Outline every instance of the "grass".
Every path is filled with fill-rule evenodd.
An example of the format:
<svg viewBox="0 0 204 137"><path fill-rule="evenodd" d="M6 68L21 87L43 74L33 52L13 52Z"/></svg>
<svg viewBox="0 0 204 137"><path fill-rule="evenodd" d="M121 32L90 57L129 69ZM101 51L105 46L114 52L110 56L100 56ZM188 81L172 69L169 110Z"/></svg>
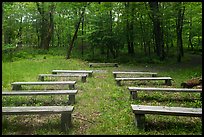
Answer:
<svg viewBox="0 0 204 137"><path fill-rule="evenodd" d="M122 64L117 68L107 67L93 68L89 68L88 62L78 59L73 59L65 60L63 56L42 55L36 55L35 58L26 59L22 59L12 62L2 62L2 90L11 90L11 87L10 83L20 81L37 81L38 74L49 73L54 69L85 70L106 70L101 72L97 71L93 73L93 77L87 77L87 83L77 82L76 87L78 93L76 96L76 104L74 104L75 109L73 113L73 127L66 133L60 131L60 115L31 115L9 116L2 116L2 134L5 135L11 134L48 135L65 135L63 134L75 135L124 135L202 135L202 123L200 118L194 117L171 116L155 115L146 115L146 131L138 131L134 124L134 116L131 109L130 104L155 105L194 107L202 107L202 102L200 99L200 95L196 93L178 93L146 92L142 91L138 93L139 99L134 101L130 100L129 92L127 89L128 86L141 86L146 87L150 86L159 87L163 87L165 86L158 82L142 82L146 85L140 85L136 82L129 83L125 81L122 86L117 86L112 74L112 71L119 70L147 70L157 72L159 76L169 76L173 78L172 87L180 87L180 83L190 78L200 76L202 75L202 64L192 67L180 68L173 64L172 67L167 64L142 64L132 65ZM54 105L66 105L67 96L26 96L6 97L2 97L2 106L19 106L24 105L31 106Z"/></svg>

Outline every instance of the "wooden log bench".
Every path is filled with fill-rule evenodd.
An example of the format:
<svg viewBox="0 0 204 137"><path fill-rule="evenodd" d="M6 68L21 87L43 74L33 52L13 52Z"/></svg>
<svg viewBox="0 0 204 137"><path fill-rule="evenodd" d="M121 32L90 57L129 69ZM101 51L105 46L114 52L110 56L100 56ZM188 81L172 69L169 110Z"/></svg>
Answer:
<svg viewBox="0 0 204 137"><path fill-rule="evenodd" d="M39 74L38 79L40 81L44 81L44 78L47 77L81 77L81 80L83 83L86 82L87 74Z"/></svg>
<svg viewBox="0 0 204 137"><path fill-rule="evenodd" d="M74 109L74 106L21 106L19 107L2 107L2 116L5 115L26 115L43 114L61 114L61 127L62 131L67 131L72 125L72 117L71 115Z"/></svg>
<svg viewBox="0 0 204 137"><path fill-rule="evenodd" d="M156 77L157 73L151 72L138 72L128 71L130 72L126 71L114 71L112 72L115 79L117 76L117 74L131 74L144 75L149 75L153 77Z"/></svg>
<svg viewBox="0 0 204 137"><path fill-rule="evenodd" d="M128 89L130 92L130 98L134 100L137 99L138 93L138 91L151 91L149 92L153 91L157 91L172 92L187 92L196 93L200 93L201 99L202 97L202 89L196 89L180 88L157 88L147 87L149 88L141 87L128 87Z"/></svg>
<svg viewBox="0 0 204 137"><path fill-rule="evenodd" d="M194 108L176 107L159 106L155 106L139 105L135 105L131 104L132 110L134 114L135 118L135 124L138 129L144 130L145 128L145 114L163 115L181 116L199 117L203 118L202 117L202 108Z"/></svg>
<svg viewBox="0 0 204 137"><path fill-rule="evenodd" d="M22 89L21 85L69 85L69 89L75 89L75 87L76 81L56 81L54 82L15 82L11 83L12 87L12 90L21 90Z"/></svg>
<svg viewBox="0 0 204 137"><path fill-rule="evenodd" d="M165 80L165 84L169 86L173 85L172 84L171 82L172 78L170 77L138 77L136 78L115 78L115 79L117 83L117 85L121 86L121 81L130 81L145 80Z"/></svg>
<svg viewBox="0 0 204 137"><path fill-rule="evenodd" d="M102 67L107 66L114 67L118 67L118 63L89 63L89 67L98 66L104 66Z"/></svg>
<svg viewBox="0 0 204 137"><path fill-rule="evenodd" d="M52 74L63 73L70 73L68 74L73 73L78 74L76 73L83 74L88 74L89 77L92 77L93 71L91 70L52 70Z"/></svg>
<svg viewBox="0 0 204 137"><path fill-rule="evenodd" d="M2 96L25 96L40 95L68 95L68 105L76 103L75 102L75 95L76 95L78 91L76 90L41 90L23 91L25 90L19 91L20 90L16 91L4 91L2 92Z"/></svg>

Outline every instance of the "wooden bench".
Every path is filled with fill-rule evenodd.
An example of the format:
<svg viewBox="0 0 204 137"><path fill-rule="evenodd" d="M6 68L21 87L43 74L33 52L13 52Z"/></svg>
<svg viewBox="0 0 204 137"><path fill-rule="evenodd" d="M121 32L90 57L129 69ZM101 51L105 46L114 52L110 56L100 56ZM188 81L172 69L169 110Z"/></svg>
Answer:
<svg viewBox="0 0 204 137"><path fill-rule="evenodd" d="M121 81L129 81L144 80L165 80L165 84L169 86L173 85L171 83L172 78L170 77L138 77L136 78L115 78L115 79L117 83L117 85L121 86Z"/></svg>
<svg viewBox="0 0 204 137"><path fill-rule="evenodd" d="M76 95L78 91L76 90L38 90L26 91L22 90L24 91L4 91L3 90L2 95L7 96L25 96L40 95L69 95L68 98L68 105L76 103L75 102L75 95Z"/></svg>
<svg viewBox="0 0 204 137"><path fill-rule="evenodd" d="M88 74L89 77L92 77L93 71L91 70L87 71L89 70L52 70L52 74L63 73L77 73Z"/></svg>
<svg viewBox="0 0 204 137"><path fill-rule="evenodd" d="M54 82L15 82L11 83L12 87L12 90L21 90L22 89L21 85L69 85L69 89L75 89L75 87L76 81L56 81Z"/></svg>
<svg viewBox="0 0 204 137"><path fill-rule="evenodd" d="M156 77L157 73L149 72L138 72L128 71L130 72L124 71L116 71L112 72L115 79L117 76L117 74L132 74L145 75L151 75L152 77Z"/></svg>
<svg viewBox="0 0 204 137"><path fill-rule="evenodd" d="M109 66L118 67L118 63L89 63L89 67L98 66Z"/></svg>
<svg viewBox="0 0 204 137"><path fill-rule="evenodd" d="M145 114L152 114L165 115L182 116L200 117L202 117L202 108L194 108L176 107L159 106L155 106L139 105L135 105L131 104L132 110L135 116L135 124L138 129L140 129L144 130L145 128Z"/></svg>
<svg viewBox="0 0 204 137"><path fill-rule="evenodd" d="M44 78L47 77L81 77L81 80L83 83L86 82L87 74L39 74L38 80L43 81L44 81Z"/></svg>
<svg viewBox="0 0 204 137"><path fill-rule="evenodd" d="M71 115L74 109L74 106L22 106L20 107L2 107L2 116L5 115L19 115L42 114L61 114L61 125L62 131L67 131L72 125L72 117Z"/></svg>
<svg viewBox="0 0 204 137"><path fill-rule="evenodd" d="M134 100L137 99L137 95L138 97L137 92L140 91L158 91L173 92L187 92L196 93L200 93L201 99L202 97L202 89L196 89L180 88L154 88L150 87L146 88L140 87L128 87L128 89L130 92L130 98Z"/></svg>

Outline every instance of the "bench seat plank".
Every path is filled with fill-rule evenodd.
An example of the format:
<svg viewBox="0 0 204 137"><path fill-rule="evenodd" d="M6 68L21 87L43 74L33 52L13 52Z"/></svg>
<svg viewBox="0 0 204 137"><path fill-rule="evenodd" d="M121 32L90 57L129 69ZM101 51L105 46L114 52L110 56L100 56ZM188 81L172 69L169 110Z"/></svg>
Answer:
<svg viewBox="0 0 204 137"><path fill-rule="evenodd" d="M39 74L39 76L43 76L54 77L74 77L87 76L87 74L82 74L84 73L80 74L81 73L77 74L79 73L74 73L70 74Z"/></svg>
<svg viewBox="0 0 204 137"><path fill-rule="evenodd" d="M32 114L41 113L45 114L54 113L71 112L70 113L74 110L74 106L36 106L38 107L34 106L21 106L19 107L2 107L2 114L5 115L9 115L24 114Z"/></svg>
<svg viewBox="0 0 204 137"><path fill-rule="evenodd" d="M63 73L85 73L86 74L87 72L88 76L90 76L91 78L93 71L94 70L52 70L52 74Z"/></svg>
<svg viewBox="0 0 204 137"><path fill-rule="evenodd" d="M43 81L44 81L44 77L81 77L82 82L86 82L86 80L87 74L79 73L72 73L68 74L39 74L38 77L39 75L38 80Z"/></svg>
<svg viewBox="0 0 204 137"><path fill-rule="evenodd" d="M5 115L20 115L37 114L61 114L61 129L66 132L72 125L72 117L71 115L74 109L74 106L23 106L19 107L2 107L2 116Z"/></svg>
<svg viewBox="0 0 204 137"><path fill-rule="evenodd" d="M50 81L48 82L14 82L10 84L15 85L63 85L70 84L74 84L77 82L75 81L53 81L55 82Z"/></svg>
<svg viewBox="0 0 204 137"><path fill-rule="evenodd" d="M173 78L169 77L138 77L136 78L116 78L114 79L118 81L119 80L127 81L130 80L170 80Z"/></svg>
<svg viewBox="0 0 204 137"><path fill-rule="evenodd" d="M202 92L202 89L196 89L182 88L161 88L147 87L148 88L144 87L146 88L140 87L129 87L127 88L131 91L165 91L169 92L167 91L172 92L200 92L198 93Z"/></svg>
<svg viewBox="0 0 204 137"><path fill-rule="evenodd" d="M21 85L69 85L70 90L71 89L73 89L76 87L74 86L76 83L76 81L51 81L47 82L41 81L43 82L15 82L11 83L12 87L12 90L20 90L21 89Z"/></svg>
<svg viewBox="0 0 204 137"><path fill-rule="evenodd" d="M186 116L197 117L201 117L202 119L202 108L193 108L179 107L175 107L159 106L155 106L139 105L135 105L131 104L132 110L135 116L135 126L139 129L144 130L145 128L145 114L153 114L164 115L181 116Z"/></svg>
<svg viewBox="0 0 204 137"><path fill-rule="evenodd" d="M171 82L172 78L170 77L137 77L135 78L115 78L116 81L119 86L121 85L121 81L127 81L142 80L165 80L165 84L170 86L171 84Z"/></svg>
<svg viewBox="0 0 204 137"><path fill-rule="evenodd" d="M117 76L117 74L133 74L146 75L152 75L152 77L154 77L158 74L157 73L151 72L141 72L127 71L115 71L111 72L113 73L115 79Z"/></svg>
<svg viewBox="0 0 204 137"><path fill-rule="evenodd" d="M197 89L181 88L162 88L146 87L128 87L128 89L130 92L130 98L134 100L135 99L137 98L137 92L140 91L158 91L173 92L187 92L196 93L200 93L201 99L202 97L202 89Z"/></svg>
<svg viewBox="0 0 204 137"><path fill-rule="evenodd" d="M35 90L29 91L21 90L23 91L17 90L19 91L4 91L3 90L2 95L7 96L25 96L40 95L69 95L68 98L68 105L76 103L75 102L75 95L76 95L78 91L76 90Z"/></svg>
<svg viewBox="0 0 204 137"><path fill-rule="evenodd" d="M139 105L135 105L131 104L132 109L134 113L141 114L152 114L169 115L184 116L188 116L201 117L202 115L202 108L191 108L179 107L175 107L159 106L153 106Z"/></svg>
<svg viewBox="0 0 204 137"><path fill-rule="evenodd" d="M2 95L10 95L8 96L13 95L49 95L64 94L71 94L69 95L75 94L79 91L75 90L45 90L41 91L39 90L31 91L27 91L23 90L21 91L4 91L3 90Z"/></svg>
<svg viewBox="0 0 204 137"><path fill-rule="evenodd" d="M118 67L118 63L89 63L89 67L98 66L111 66Z"/></svg>

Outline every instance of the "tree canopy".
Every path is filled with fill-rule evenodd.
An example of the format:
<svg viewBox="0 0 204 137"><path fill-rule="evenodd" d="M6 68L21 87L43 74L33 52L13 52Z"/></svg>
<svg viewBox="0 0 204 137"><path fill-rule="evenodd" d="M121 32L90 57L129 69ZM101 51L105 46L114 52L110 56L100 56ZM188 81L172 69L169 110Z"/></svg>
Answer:
<svg viewBox="0 0 204 137"><path fill-rule="evenodd" d="M195 50L202 49L202 2L2 2L2 13L3 17L2 26L2 40L3 48L9 46L14 46L27 47L32 46L45 50L49 50L50 47L66 47L67 53L66 57L70 58L72 49L77 49L81 56L89 55L93 58L100 56L104 56L107 60L111 58L115 59L127 53L130 56L141 54L149 58L156 57L160 60L164 60L173 55L178 56L177 60L179 63L184 55L184 49Z"/></svg>

